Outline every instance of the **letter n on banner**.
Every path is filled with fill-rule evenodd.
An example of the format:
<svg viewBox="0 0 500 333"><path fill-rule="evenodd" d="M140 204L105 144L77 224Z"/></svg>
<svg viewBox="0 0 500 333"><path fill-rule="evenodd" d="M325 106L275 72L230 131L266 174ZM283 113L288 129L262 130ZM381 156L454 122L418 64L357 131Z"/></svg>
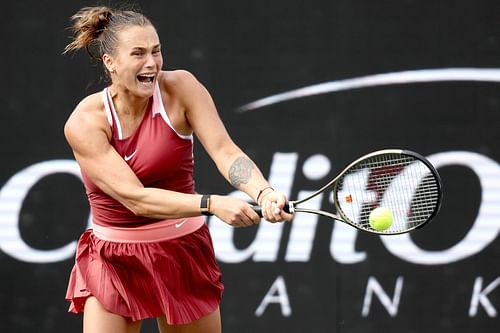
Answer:
<svg viewBox="0 0 500 333"><path fill-rule="evenodd" d="M391 316L395 317L397 314L399 306L404 279L401 277L397 278L393 296L392 301L377 280L373 277L369 277L364 300L363 304L362 315L363 317L367 317L370 311L373 295L374 294L377 296L381 303Z"/></svg>

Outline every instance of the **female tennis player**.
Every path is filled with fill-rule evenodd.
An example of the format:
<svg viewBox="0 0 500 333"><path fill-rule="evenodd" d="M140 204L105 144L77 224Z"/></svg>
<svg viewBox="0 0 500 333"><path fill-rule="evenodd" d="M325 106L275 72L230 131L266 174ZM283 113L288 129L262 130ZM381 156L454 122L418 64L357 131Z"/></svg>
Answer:
<svg viewBox="0 0 500 333"><path fill-rule="evenodd" d="M85 7L72 17L74 40L65 48L65 53L83 48L100 61L111 84L102 91L86 97L78 104L65 124L65 136L81 169L93 217L93 227L83 233L80 239L66 297L70 302L70 312L83 313L83 331L88 333L139 332L143 318L157 318L160 332L221 332L221 323L219 306L223 288L210 237L203 215L215 215L233 227L253 226L261 220L247 202L233 197L218 195L201 195L196 193L193 178L193 135L197 137L223 175L229 182L263 207L263 217L270 222L288 221L293 217L282 210L288 198L272 189L252 160L232 141L220 119L211 96L200 82L187 71L162 71L163 62L159 37L152 23L140 12L101 7Z"/></svg>

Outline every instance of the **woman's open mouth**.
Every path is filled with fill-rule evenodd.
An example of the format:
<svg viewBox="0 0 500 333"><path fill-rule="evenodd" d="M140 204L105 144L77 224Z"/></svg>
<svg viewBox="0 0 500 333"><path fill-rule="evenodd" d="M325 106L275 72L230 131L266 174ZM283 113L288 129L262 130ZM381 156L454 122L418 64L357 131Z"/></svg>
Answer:
<svg viewBox="0 0 500 333"><path fill-rule="evenodd" d="M154 82L156 75L155 73L148 73L146 74L141 74L137 75L137 80L143 84L150 84Z"/></svg>

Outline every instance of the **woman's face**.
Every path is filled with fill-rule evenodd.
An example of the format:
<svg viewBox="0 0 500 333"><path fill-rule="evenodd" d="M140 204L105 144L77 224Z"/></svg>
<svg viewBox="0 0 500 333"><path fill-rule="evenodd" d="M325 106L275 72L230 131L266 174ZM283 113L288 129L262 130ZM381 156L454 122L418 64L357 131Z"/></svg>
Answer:
<svg viewBox="0 0 500 333"><path fill-rule="evenodd" d="M145 26L133 26L125 28L118 33L118 45L113 55L104 55L103 60L108 70L111 74L113 84L124 90L141 97L149 97L153 94L156 81L162 67L163 62L158 34L153 26L149 25Z"/></svg>

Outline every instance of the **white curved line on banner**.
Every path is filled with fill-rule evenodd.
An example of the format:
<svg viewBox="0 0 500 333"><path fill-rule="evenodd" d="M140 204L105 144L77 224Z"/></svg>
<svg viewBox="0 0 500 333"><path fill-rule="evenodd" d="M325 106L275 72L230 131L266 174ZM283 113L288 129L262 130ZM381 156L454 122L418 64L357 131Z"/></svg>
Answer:
<svg viewBox="0 0 500 333"><path fill-rule="evenodd" d="M294 99L310 96L346 90L388 85L429 82L456 81L500 82L500 69L492 68L445 68L441 69L432 69L416 70L397 72L378 74L349 79L327 82L313 85L269 96L244 105L238 108L237 111L244 112Z"/></svg>

